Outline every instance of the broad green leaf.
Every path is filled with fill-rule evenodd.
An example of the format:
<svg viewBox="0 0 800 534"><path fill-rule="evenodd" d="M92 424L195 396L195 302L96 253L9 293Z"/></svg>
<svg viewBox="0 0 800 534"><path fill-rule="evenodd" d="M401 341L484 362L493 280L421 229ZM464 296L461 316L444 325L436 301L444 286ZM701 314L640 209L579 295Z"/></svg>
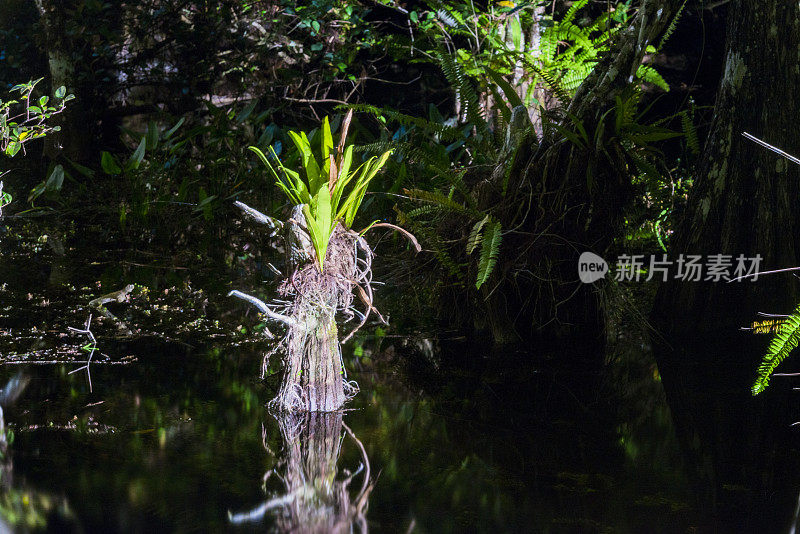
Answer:
<svg viewBox="0 0 800 534"><path fill-rule="evenodd" d="M159 133L157 125L154 121L150 121L147 126L146 139L147 139L146 148L151 151L157 148L158 143L159 139Z"/></svg>
<svg viewBox="0 0 800 534"><path fill-rule="evenodd" d="M58 164L60 165L56 165L48 178L46 184L46 191L58 191L62 188L64 180L65 172L62 165Z"/></svg>
<svg viewBox="0 0 800 534"><path fill-rule="evenodd" d="M329 158L330 153L334 147L328 116L324 117L322 122L321 149L322 161L327 162Z"/></svg>
<svg viewBox="0 0 800 534"><path fill-rule="evenodd" d="M508 29L510 30L512 43L515 51L520 52L522 51L522 29L520 21L518 16L512 16L508 21Z"/></svg>
<svg viewBox="0 0 800 534"><path fill-rule="evenodd" d="M308 138L304 132L297 133L290 130L289 135L299 152L301 157L302 162L307 178L310 192L318 190L320 183L320 171L319 166L312 152Z"/></svg>
<svg viewBox="0 0 800 534"><path fill-rule="evenodd" d="M66 88L63 86L61 86L56 89L55 93L55 97L60 99L65 97L66 92Z"/></svg>
<svg viewBox="0 0 800 534"><path fill-rule="evenodd" d="M104 172L111 175L115 175L119 174L123 171L120 166L115 157L108 152L103 150L101 157L101 166Z"/></svg>
<svg viewBox="0 0 800 534"><path fill-rule="evenodd" d="M344 189L350 180L350 168L352 163L353 149L353 144L344 149L344 153L341 169L339 169L339 175L334 188L332 200L332 211L338 214L339 206Z"/></svg>
<svg viewBox="0 0 800 534"><path fill-rule="evenodd" d="M48 177L46 181L42 182L32 189L29 195L28 200L30 203L43 194L52 191L60 191L63 185L65 173L62 165L56 165Z"/></svg>
<svg viewBox="0 0 800 534"><path fill-rule="evenodd" d="M10 157L12 157L18 153L21 148L21 144L17 142L10 142L6 149L6 154Z"/></svg>
<svg viewBox="0 0 800 534"><path fill-rule="evenodd" d="M137 148L131 156L125 166L126 170L137 169L140 165L144 157L147 140L146 136L143 136Z"/></svg>

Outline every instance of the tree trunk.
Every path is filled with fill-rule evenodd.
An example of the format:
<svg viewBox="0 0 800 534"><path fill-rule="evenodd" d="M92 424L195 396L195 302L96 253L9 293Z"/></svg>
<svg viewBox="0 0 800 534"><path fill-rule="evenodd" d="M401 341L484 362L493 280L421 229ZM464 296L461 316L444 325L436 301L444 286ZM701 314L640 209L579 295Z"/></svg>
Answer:
<svg viewBox="0 0 800 534"><path fill-rule="evenodd" d="M760 271L800 265L797 200L800 196L800 167L742 137L746 131L790 153L800 153L800 129L796 128L800 104L800 8L796 2L736 0L729 9L724 74L719 87L714 117L685 215L674 237L670 258L674 262L680 254L710 255L721 254L750 258L761 255ZM782 476L791 479L791 469L774 470L784 451L778 444L789 427L786 388L776 390L774 385L763 398L753 399L749 393L761 354L766 350L767 340L740 332L738 328L755 320L757 312L789 313L798 302L798 283L791 275L775 275L739 282L694 282L671 280L659 289L652 318L660 333L654 340L659 369L681 442L688 455L690 472L697 482L707 505L714 503L721 513L742 513L728 488L774 489Z"/></svg>
<svg viewBox="0 0 800 534"><path fill-rule="evenodd" d="M76 80L75 59L72 54L74 44L65 29L65 24L70 16L68 9L74 7L72 2L49 0L35 0L40 14L44 37L43 42L48 59L50 74L50 84L53 91L62 86L66 87L67 93L77 93L78 88ZM49 134L45 141L44 153L50 160L54 160L62 153L74 161L85 161L88 138L86 134L86 122L79 93L77 98L69 104L64 112L54 117L52 125L60 126L60 131Z"/></svg>
<svg viewBox="0 0 800 534"><path fill-rule="evenodd" d="M502 162L501 168L511 166L507 188L503 187L505 172L495 173L494 179L483 185L481 206L487 209L491 207L503 226L504 239L498 265L486 288L486 306L493 333L507 340L510 331L523 340L572 337L594 342L600 340L604 327L597 287L579 282L577 266L580 253L590 251L602 256L621 228L624 207L632 197L630 163L621 151L598 151L593 143L582 149L551 131L537 144L522 145L511 161ZM573 129L573 119L581 124L592 136L602 116L614 106L615 100L631 83L648 45L653 44L670 22L684 0L645 0L632 24L620 34L619 41L579 88L567 110L572 119L565 117L560 122L565 128ZM610 138L614 132L608 131L601 135Z"/></svg>
<svg viewBox="0 0 800 534"><path fill-rule="evenodd" d="M283 297L292 299L289 330L283 348L285 352L285 375L278 395L273 402L281 409L296 411L329 412L339 410L347 400L357 392L357 386L345 380L336 319L337 310L347 313L352 300L353 281L358 279L356 264L357 234L343 228L342 223L336 226L329 242L324 272L320 272L314 260L315 253L307 232L302 208L298 205L284 228L285 236L286 270L292 275L282 285L280 291Z"/></svg>
<svg viewBox="0 0 800 534"><path fill-rule="evenodd" d="M741 134L747 132L790 153L800 154L800 130L796 125L800 109L800 22L797 4L772 0L758 3L736 3L729 14L728 37L724 74L719 88L713 121L685 216L673 239L672 254L724 254L762 257L760 271L800 265L800 221L797 215L797 203L800 191L800 167L744 138ZM791 275L760 278L757 283L670 283L661 289L656 310L662 323L670 333L679 335L718 331L731 331L752 320L756 311L786 310L797 305L798 285Z"/></svg>
<svg viewBox="0 0 800 534"><path fill-rule="evenodd" d="M343 370L335 319L336 295L329 295L323 305L319 300L301 296L295 304L296 311L292 316L299 326L290 330L287 348L288 356L284 379L278 397L280 406L289 409L295 409L299 404L314 412L328 412L340 409L346 400L343 381Z"/></svg>

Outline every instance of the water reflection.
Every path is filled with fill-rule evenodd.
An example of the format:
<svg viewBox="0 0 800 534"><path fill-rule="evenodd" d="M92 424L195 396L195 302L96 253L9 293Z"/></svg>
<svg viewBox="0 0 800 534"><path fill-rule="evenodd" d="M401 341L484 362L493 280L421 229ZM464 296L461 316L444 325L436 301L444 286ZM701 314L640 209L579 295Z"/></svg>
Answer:
<svg viewBox="0 0 800 534"><path fill-rule="evenodd" d="M12 406L26 389L30 379L25 373L19 372L8 381L0 391L0 534L43 528L48 525L48 519L57 516L63 521L52 521L53 526L57 524L62 530L69 531L67 520L71 519L72 513L65 498L57 497L24 485L15 484L13 478L14 470L10 447L14 440L14 434L6 425L4 410Z"/></svg>
<svg viewBox="0 0 800 534"><path fill-rule="evenodd" d="M365 515L372 486L369 461L363 445L344 422L342 412L325 413L285 413L275 414L282 438L283 450L277 454L277 466L264 474L263 488L268 497L263 503L247 511L229 514L230 523L237 525L262 522L268 514L273 516L278 530L282 532L318 532L323 533L350 532L356 527L362 532L368 532ZM360 451L361 463L354 472L344 469L340 477L338 466L342 446L348 438ZM262 427L262 443L268 454L275 455L268 445L268 431ZM277 479L279 490L270 491L271 482ZM356 492L351 486L358 477L361 486Z"/></svg>

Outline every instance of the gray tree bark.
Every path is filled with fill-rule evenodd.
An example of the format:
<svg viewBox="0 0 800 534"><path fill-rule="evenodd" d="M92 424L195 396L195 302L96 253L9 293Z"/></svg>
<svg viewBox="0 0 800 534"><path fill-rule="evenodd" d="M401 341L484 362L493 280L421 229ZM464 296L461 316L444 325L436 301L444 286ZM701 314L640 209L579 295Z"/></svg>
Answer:
<svg viewBox="0 0 800 534"><path fill-rule="evenodd" d="M681 254L763 256L760 271L800 265L800 220L796 206L800 193L800 167L742 137L742 131L750 133L790 153L800 154L800 128L796 127L800 104L800 7L797 2L736 0L730 5L724 74L719 87L711 130L705 146L685 216L676 233L670 254L673 261ZM774 386L756 400L748 393L768 340L741 332L737 329L756 319L756 312L789 313L800 297L797 280L790 275L761 276L757 282L706 283L671 280L659 289L652 317L659 334L654 339L659 369L679 436L687 456L689 468L706 506L714 505L721 514L741 513L727 488L742 487L755 490L751 495L764 494L792 477L787 465L780 465L784 448L779 445L791 421L786 387Z"/></svg>
<svg viewBox="0 0 800 534"><path fill-rule="evenodd" d="M73 7L71 2L55 0L35 0L40 14L44 37L43 42L48 59L50 74L50 83L53 91L62 86L66 87L67 93L75 93L77 89L75 63L75 59L72 54L72 42L65 29L65 23L70 15L67 8ZM54 125L60 126L61 131L50 134L46 139L44 153L51 161L63 152L68 157L77 161L82 161L86 152L88 139L81 125L84 120L81 98L77 98L67 106L65 111L54 118Z"/></svg>
<svg viewBox="0 0 800 534"><path fill-rule="evenodd" d="M701 160L685 217L674 238L671 254L743 254L747 257L762 256L761 270L797 266L800 262L800 224L796 207L800 192L800 167L742 137L742 132L748 132L790 153L800 154L800 129L796 126L800 105L800 9L796 3L770 0L756 3L736 2L729 14L727 50L723 77L719 88L712 126ZM709 284L673 283L662 288L656 308L667 330L674 334L735 330L759 311L791 310L798 300L798 285L791 275L761 278L757 283Z"/></svg>

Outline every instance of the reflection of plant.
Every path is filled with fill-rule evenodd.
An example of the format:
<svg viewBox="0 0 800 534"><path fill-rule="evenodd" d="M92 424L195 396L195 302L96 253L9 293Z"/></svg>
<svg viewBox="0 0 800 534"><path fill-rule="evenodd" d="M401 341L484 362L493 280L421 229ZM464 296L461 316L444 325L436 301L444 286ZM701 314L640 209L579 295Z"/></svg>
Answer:
<svg viewBox="0 0 800 534"><path fill-rule="evenodd" d="M288 132L300 155L306 177L304 182L299 173L287 168L281 163L271 146L271 154L282 174L277 171L259 148L251 146L251 150L257 154L274 176L279 187L295 205L302 205L308 230L316 253L318 268L322 271L329 241L336 225L341 221L350 229L370 182L385 164L392 150L388 150L379 157L371 157L351 172L354 145L344 146L352 111L351 110L345 120L339 143L335 153L329 121L326 116L322 122L320 160L314 155L306 132ZM352 181L353 185L346 194L345 190Z"/></svg>
<svg viewBox="0 0 800 534"><path fill-rule="evenodd" d="M275 515L279 532L352 532L356 530L368 532L365 515L373 483L370 474L370 462L363 445L343 421L343 415L340 411L331 413L298 414L286 413L275 414L283 440L283 452L278 458L278 464L283 468L268 471L263 478L263 488L266 493L273 474L281 481L282 489L273 496L251 511L233 514L229 512L229 523L236 525L262 522L268 513ZM343 428L361 452L361 464L355 472L345 471L346 477L339 476L339 460L344 437ZM351 491L350 484L359 473L363 478L360 489L356 492ZM272 451L267 444L267 432L262 428L262 437L265 449L272 455Z"/></svg>

